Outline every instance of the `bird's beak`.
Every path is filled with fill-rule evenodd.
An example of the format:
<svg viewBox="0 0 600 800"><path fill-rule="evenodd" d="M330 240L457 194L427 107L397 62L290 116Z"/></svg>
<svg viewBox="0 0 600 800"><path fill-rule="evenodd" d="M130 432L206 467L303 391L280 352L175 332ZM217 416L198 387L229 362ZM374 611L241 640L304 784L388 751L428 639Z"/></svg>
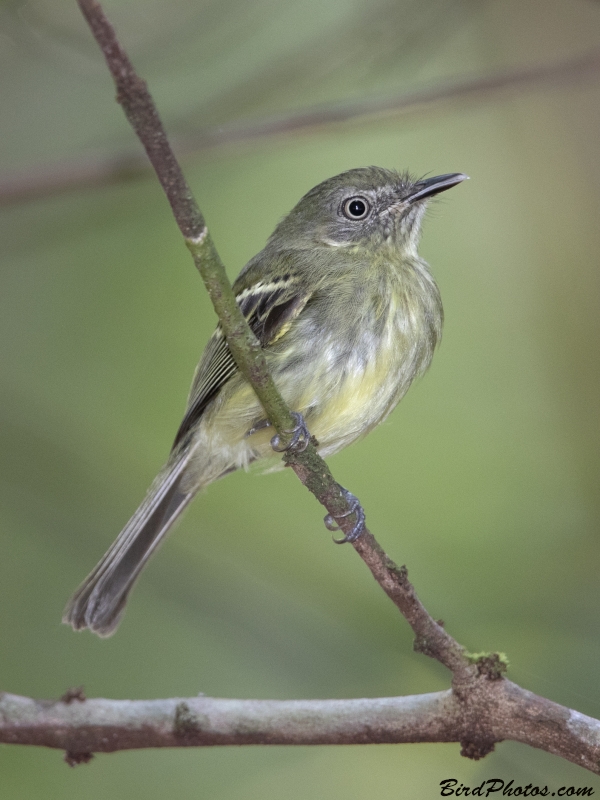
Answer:
<svg viewBox="0 0 600 800"><path fill-rule="evenodd" d="M467 175L460 173L455 173L451 174L446 174L419 181L413 185L408 196L404 197L404 202L412 204L417 201L430 197L446 190L468 179Z"/></svg>

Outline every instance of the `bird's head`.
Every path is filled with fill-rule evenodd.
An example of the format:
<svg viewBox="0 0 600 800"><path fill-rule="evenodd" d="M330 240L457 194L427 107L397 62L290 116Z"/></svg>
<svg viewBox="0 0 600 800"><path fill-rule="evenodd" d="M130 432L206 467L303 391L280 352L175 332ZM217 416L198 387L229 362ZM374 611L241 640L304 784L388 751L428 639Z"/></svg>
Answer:
<svg viewBox="0 0 600 800"><path fill-rule="evenodd" d="M376 167L368 167L349 170L322 182L308 192L279 224L269 240L269 244L278 248L307 248L318 246L341 248L381 247L387 245L416 253L422 219L428 199L464 181L468 177L460 172L417 180L407 174Z"/></svg>

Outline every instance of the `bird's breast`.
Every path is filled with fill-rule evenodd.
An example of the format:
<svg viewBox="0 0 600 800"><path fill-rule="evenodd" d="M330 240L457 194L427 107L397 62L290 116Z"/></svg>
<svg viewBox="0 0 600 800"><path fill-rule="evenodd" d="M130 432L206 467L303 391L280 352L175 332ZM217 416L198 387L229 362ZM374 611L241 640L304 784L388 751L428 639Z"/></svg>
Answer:
<svg viewBox="0 0 600 800"><path fill-rule="evenodd" d="M408 389L413 379L427 368L433 352L430 312L420 300L419 293L404 285L379 280L374 286L366 282L344 296L318 298L302 315L271 364L277 383L290 406L304 414L310 430L320 442L322 455L335 452L366 433L388 415Z"/></svg>

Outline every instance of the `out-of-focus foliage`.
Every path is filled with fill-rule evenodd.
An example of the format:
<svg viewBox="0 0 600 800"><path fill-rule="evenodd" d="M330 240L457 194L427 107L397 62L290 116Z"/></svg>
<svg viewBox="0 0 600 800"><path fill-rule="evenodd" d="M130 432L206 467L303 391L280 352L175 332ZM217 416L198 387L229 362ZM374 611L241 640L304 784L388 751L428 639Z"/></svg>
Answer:
<svg viewBox="0 0 600 800"><path fill-rule="evenodd" d="M230 476L205 492L143 576L116 637L103 641L59 625L63 604L133 511L167 453L182 412L192 371L215 321L207 299L153 178L3 209L2 216L0 422L0 690L50 698L81 682L91 696L132 697L210 695L277 698L370 696L430 691L448 686L446 671L411 649L410 631L349 547L335 548L321 522L322 511L292 474ZM186 161L187 172L232 277L263 244L278 219L315 183L344 169L371 163L423 173L465 171L473 179L432 206L421 250L432 265L444 297L447 321L444 341L430 372L377 432L330 461L336 477L360 496L373 531L393 557L406 565L424 602L470 650L501 649L511 658L510 677L540 694L599 717L600 551L599 529L600 233L599 77L564 89L520 93L410 118L377 120L318 134L220 151ZM191 2L114 2L105 5L172 130L186 134L201 126L404 89L450 76L559 60L600 45L600 5L582 0L495 1L328 0ZM11 800L138 797L287 798L434 798L444 777L474 786L490 776L556 788L600 783L572 765L514 744L504 744L480 763L460 759L458 746L269 748L120 753L70 771L56 752L4 747L0 752L0 796ZM0 5L0 170L6 171L98 150L118 152L132 142L108 76L74 4L40 1Z"/></svg>

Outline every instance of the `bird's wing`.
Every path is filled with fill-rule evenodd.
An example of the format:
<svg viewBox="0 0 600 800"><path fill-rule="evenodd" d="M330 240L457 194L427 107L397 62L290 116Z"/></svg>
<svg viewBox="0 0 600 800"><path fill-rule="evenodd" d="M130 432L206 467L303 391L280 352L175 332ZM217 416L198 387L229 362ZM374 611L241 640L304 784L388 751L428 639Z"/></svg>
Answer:
<svg viewBox="0 0 600 800"><path fill-rule="evenodd" d="M295 273L289 271L271 280L252 282L248 280L251 274L233 284L238 304L255 335L263 347L273 344L287 332L295 319L305 307L312 293ZM208 404L238 369L219 325L208 343L197 369L191 389L186 413L175 438L174 449L185 439L198 422Z"/></svg>

